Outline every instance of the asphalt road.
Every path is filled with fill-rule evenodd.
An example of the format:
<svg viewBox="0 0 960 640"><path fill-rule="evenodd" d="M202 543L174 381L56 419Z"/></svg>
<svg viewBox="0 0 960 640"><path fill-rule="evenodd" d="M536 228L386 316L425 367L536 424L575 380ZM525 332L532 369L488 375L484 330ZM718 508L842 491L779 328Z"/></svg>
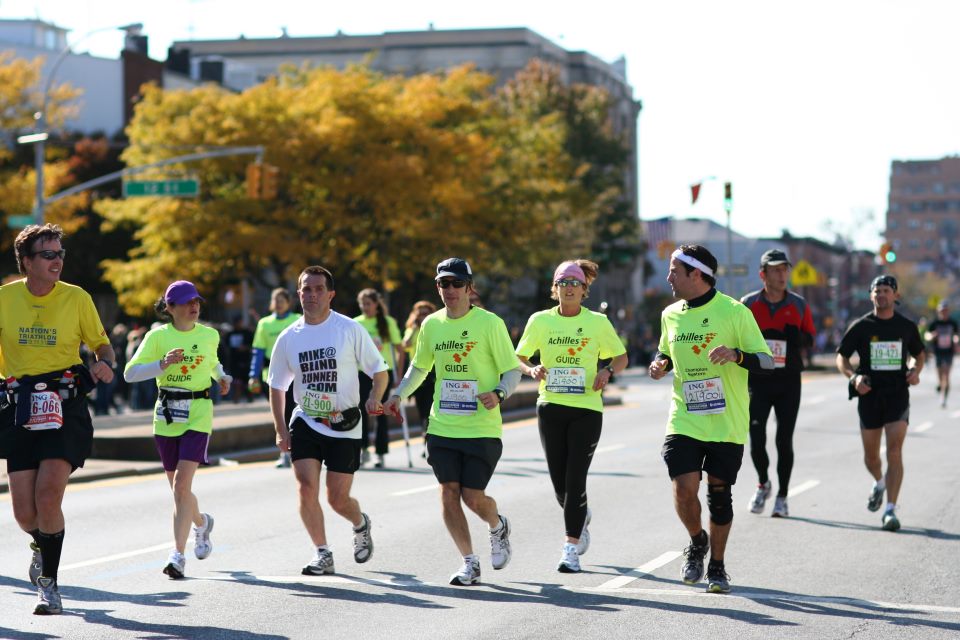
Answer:
<svg viewBox="0 0 960 640"><path fill-rule="evenodd" d="M734 494L736 515L726 560L734 591L728 595L713 595L679 582L680 552L688 540L673 510L668 478L660 457L670 382L626 377L625 406L606 410L604 432L589 479L593 542L579 575L556 572L563 536L562 513L553 498L534 420L508 425L503 456L489 490L513 524L513 560L501 571L491 570L485 525L470 518L475 548L483 562L482 586L463 588L446 584L461 561L443 526L434 478L414 445L414 469L407 469L402 446L387 458L393 469L358 473L354 493L373 520L376 554L368 564L353 563L350 525L326 509L337 576L303 577L299 570L313 552L298 516L293 474L266 463L210 468L200 472L194 484L202 509L215 515L214 554L200 562L188 552L187 579L173 582L160 573L171 545L169 489L161 476L127 478L70 486L66 498L67 536L60 579L66 612L61 617L32 616L35 597L27 579L28 538L15 526L6 494L0 500L0 638L231 638L737 638L957 638L960 634L959 558L960 512L957 495L960 484L960 400L944 411L937 406L930 375L915 389L900 512L903 529L897 533L880 531L880 516L865 509L871 480L864 469L854 403L847 401L843 380L834 374L807 378L797 434L789 520L751 514L746 507L757 478L747 455Z"/></svg>

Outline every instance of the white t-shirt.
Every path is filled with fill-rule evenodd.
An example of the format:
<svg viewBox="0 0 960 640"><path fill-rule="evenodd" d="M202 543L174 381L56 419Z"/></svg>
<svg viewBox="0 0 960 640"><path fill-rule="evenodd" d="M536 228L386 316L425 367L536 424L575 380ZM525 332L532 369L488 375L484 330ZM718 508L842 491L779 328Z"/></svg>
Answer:
<svg viewBox="0 0 960 640"><path fill-rule="evenodd" d="M285 329L278 337L271 356L267 382L271 388L284 391L293 383L293 394L297 404L290 423L299 418L317 432L331 437L360 439L362 431L360 423L349 431L334 431L317 419L327 411L339 411L360 406L358 375L360 370L372 377L376 373L388 369L385 361L366 330L357 322L332 310L327 319L319 324L307 324L302 317Z"/></svg>

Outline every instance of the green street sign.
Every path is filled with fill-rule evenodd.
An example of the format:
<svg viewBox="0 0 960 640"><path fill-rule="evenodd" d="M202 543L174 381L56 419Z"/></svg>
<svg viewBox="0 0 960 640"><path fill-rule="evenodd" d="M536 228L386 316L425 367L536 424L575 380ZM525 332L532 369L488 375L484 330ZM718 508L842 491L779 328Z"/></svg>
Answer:
<svg viewBox="0 0 960 640"><path fill-rule="evenodd" d="M197 197L199 193L199 180L194 178L182 179L141 181L124 181L123 186L123 197Z"/></svg>
<svg viewBox="0 0 960 640"><path fill-rule="evenodd" d="M8 228L23 228L34 223L34 217L31 213L26 215L7 216L7 224Z"/></svg>

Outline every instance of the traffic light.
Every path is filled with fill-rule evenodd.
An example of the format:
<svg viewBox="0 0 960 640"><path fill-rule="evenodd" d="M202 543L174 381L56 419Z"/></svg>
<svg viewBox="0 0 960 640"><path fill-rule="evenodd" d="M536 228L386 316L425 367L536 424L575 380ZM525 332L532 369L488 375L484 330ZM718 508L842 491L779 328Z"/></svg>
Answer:
<svg viewBox="0 0 960 640"><path fill-rule="evenodd" d="M275 200L277 196L278 190L279 168L272 165L264 164L262 169L261 198L264 200Z"/></svg>
<svg viewBox="0 0 960 640"><path fill-rule="evenodd" d="M896 262L897 256L892 243L887 242L882 244L879 250L878 255L882 264L888 264Z"/></svg>
<svg viewBox="0 0 960 640"><path fill-rule="evenodd" d="M732 199L732 182L724 182L724 206L725 210L729 213L732 209L733 200Z"/></svg>
<svg viewBox="0 0 960 640"><path fill-rule="evenodd" d="M261 195L261 187L262 165L258 163L250 163L246 169L246 185L247 197L251 199L260 199Z"/></svg>

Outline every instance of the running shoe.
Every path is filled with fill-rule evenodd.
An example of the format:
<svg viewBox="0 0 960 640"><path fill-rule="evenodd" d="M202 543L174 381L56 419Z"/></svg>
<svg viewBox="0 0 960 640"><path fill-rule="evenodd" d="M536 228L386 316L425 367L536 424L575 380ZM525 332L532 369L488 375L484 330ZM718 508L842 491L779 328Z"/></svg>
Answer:
<svg viewBox="0 0 960 640"><path fill-rule="evenodd" d="M381 469L385 468L385 456L381 454L377 454L377 460L375 464L374 465L375 468Z"/></svg>
<svg viewBox="0 0 960 640"><path fill-rule="evenodd" d="M164 568L162 572L172 579L181 579L184 577L185 563L186 561L184 555L174 550L169 555L167 564Z"/></svg>
<svg viewBox="0 0 960 640"><path fill-rule="evenodd" d="M302 570L302 575L329 575L335 573L333 556L331 550L318 548L314 557Z"/></svg>
<svg viewBox="0 0 960 640"><path fill-rule="evenodd" d="M576 548L579 557L585 554L589 548L591 539L588 527L592 518L592 514L591 509L587 508L586 516L583 528Z"/></svg>
<svg viewBox="0 0 960 640"><path fill-rule="evenodd" d="M708 581L707 592L712 593L729 593L731 589L729 581L729 576L725 571L723 564L719 564L710 563L707 572L707 579Z"/></svg>
<svg viewBox="0 0 960 640"><path fill-rule="evenodd" d="M42 574L42 570L43 566L42 561L42 557L39 546L34 541L30 541L30 548L32 551L32 557L28 572L30 581L33 586L37 586L37 580Z"/></svg>
<svg viewBox="0 0 960 640"><path fill-rule="evenodd" d="M479 559L475 556L469 556L464 558L464 563L460 570L451 576L450 580L450 584L456 586L466 586L475 585L480 583L480 572L481 574Z"/></svg>
<svg viewBox="0 0 960 640"><path fill-rule="evenodd" d="M868 500L867 507L869 511L874 512L878 511L883 504L885 488L879 487L875 482Z"/></svg>
<svg viewBox="0 0 960 640"><path fill-rule="evenodd" d="M490 531L491 559L492 566L496 570L502 569L507 566L511 558L511 547L509 539L510 533L510 527L509 520L502 515L498 515L501 524L496 533L492 530Z"/></svg>
<svg viewBox="0 0 960 640"><path fill-rule="evenodd" d="M363 449L361 453L361 458L360 465L363 466L370 462L371 457L368 449Z"/></svg>
<svg viewBox="0 0 960 640"><path fill-rule="evenodd" d="M757 514L762 513L764 509L766 501L771 496L772 487L771 482L767 481L758 485L755 495L751 500L749 506L751 512Z"/></svg>
<svg viewBox="0 0 960 640"><path fill-rule="evenodd" d="M359 528L354 528L354 558L357 563L365 563L373 556L374 547L371 535L371 528L372 524L370 518L364 513L362 513L363 522Z"/></svg>
<svg viewBox="0 0 960 640"><path fill-rule="evenodd" d="M214 519L208 514L202 513L203 523L200 527L194 526L194 552L197 559L201 560L206 558L211 554L213 547L210 537L214 524Z"/></svg>
<svg viewBox="0 0 960 640"><path fill-rule="evenodd" d="M882 530L894 532L900 529L901 526L894 509L889 509L882 515Z"/></svg>
<svg viewBox="0 0 960 640"><path fill-rule="evenodd" d="M577 545L568 542L564 544L560 561L557 570L563 573L577 573L581 571L578 552Z"/></svg>
<svg viewBox="0 0 960 640"><path fill-rule="evenodd" d="M53 615L62 613L62 603L56 580L46 577L40 577L37 579L38 601L34 611L34 615Z"/></svg>
<svg viewBox="0 0 960 640"><path fill-rule="evenodd" d="M704 559L709 549L709 537L705 535L706 539L703 545L698 545L692 542L684 549L683 554L686 559L682 568L682 579L684 583L690 585L695 584L701 580L704 574Z"/></svg>
<svg viewBox="0 0 960 640"><path fill-rule="evenodd" d="M275 468L290 468L292 463L291 462L290 452L281 452L275 464Z"/></svg>
<svg viewBox="0 0 960 640"><path fill-rule="evenodd" d="M771 514L772 517L782 517L784 518L789 516L787 498L785 497L777 496Z"/></svg>

